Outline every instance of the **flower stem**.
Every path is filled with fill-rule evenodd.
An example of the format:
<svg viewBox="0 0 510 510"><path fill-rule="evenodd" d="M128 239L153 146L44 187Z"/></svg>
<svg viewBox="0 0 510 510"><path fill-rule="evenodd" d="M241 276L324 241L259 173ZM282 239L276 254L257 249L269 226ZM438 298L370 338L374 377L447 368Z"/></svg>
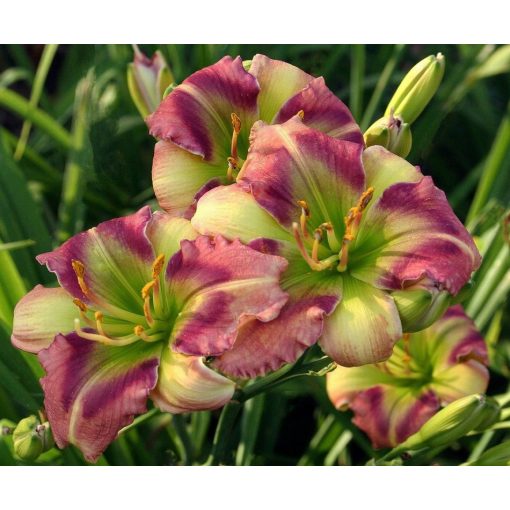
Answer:
<svg viewBox="0 0 510 510"><path fill-rule="evenodd" d="M208 459L204 465L219 465L225 462L229 445L232 438L232 433L237 417L242 406L240 402L232 400L223 409L219 419L214 438L211 453Z"/></svg>

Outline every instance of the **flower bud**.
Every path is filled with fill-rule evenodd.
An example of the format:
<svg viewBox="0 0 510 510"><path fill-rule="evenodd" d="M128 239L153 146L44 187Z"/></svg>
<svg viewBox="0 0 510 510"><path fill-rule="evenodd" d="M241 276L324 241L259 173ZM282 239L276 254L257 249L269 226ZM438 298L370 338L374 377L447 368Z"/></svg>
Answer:
<svg viewBox="0 0 510 510"><path fill-rule="evenodd" d="M427 284L424 280L409 287L404 290L392 292L392 296L398 309L404 332L414 332L423 330L431 325L444 314L451 302L451 295L446 291L441 291L435 287Z"/></svg>
<svg viewBox="0 0 510 510"><path fill-rule="evenodd" d="M14 430L13 435L13 440L14 450L17 456L24 460L32 461L37 459L43 453L53 447L54 444L49 422L41 423L37 417L32 415L20 421Z"/></svg>
<svg viewBox="0 0 510 510"><path fill-rule="evenodd" d="M135 54L133 63L129 64L127 73L128 87L132 99L143 118L156 110L164 96L166 90L174 80L173 76L161 52L157 50L151 59L147 58L135 45Z"/></svg>
<svg viewBox="0 0 510 510"><path fill-rule="evenodd" d="M500 417L501 409L499 405L495 399L491 397L487 397L486 401L484 414L479 424L475 428L476 431L482 431L490 427L499 421Z"/></svg>
<svg viewBox="0 0 510 510"><path fill-rule="evenodd" d="M413 123L430 101L436 92L440 84L444 74L445 64L444 57L440 52L436 56L431 55L421 61L412 68L403 79L389 103L384 116L388 117L392 114L400 118L405 122L409 124Z"/></svg>
<svg viewBox="0 0 510 510"><path fill-rule="evenodd" d="M412 136L409 124L403 123L401 119L391 115L389 118L381 118L370 126L364 134L364 138L366 146L379 145L386 148L398 156L405 157L409 154L412 144Z"/></svg>
<svg viewBox="0 0 510 510"><path fill-rule="evenodd" d="M487 418L487 413L491 413L491 410L487 408L485 395L479 394L473 394L454 401L429 419L418 432L414 434L397 447L398 451L411 450L416 450L425 447L434 448L449 444L454 441L462 437L472 430L477 428L482 421Z"/></svg>

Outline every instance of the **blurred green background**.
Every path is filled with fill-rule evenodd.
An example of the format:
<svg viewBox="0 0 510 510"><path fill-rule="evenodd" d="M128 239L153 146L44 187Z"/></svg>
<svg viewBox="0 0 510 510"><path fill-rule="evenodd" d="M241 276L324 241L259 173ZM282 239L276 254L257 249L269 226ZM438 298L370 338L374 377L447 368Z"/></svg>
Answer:
<svg viewBox="0 0 510 510"><path fill-rule="evenodd" d="M151 186L151 164L154 144L129 95L126 79L127 64L133 60L133 47L126 45L21 46L0 45L0 419L17 421L42 407L42 393L37 380L42 372L35 358L15 350L9 343L13 308L19 298L37 283L53 284L53 276L35 262L35 256L56 246L75 233L107 219L132 212L147 203L156 206ZM228 55L250 59L258 52L293 64L316 76L323 76L330 89L349 106L363 131L384 112L387 103L405 73L423 57L440 52L446 56L446 75L436 96L413 126L413 150L407 159L420 167L445 191L456 213L484 243L497 230L499 245L488 245L485 264L474 278L481 280L497 265L499 273L490 277L499 284L469 296L470 312L490 340L492 378L490 393L507 391L510 353L507 293L510 288L510 266L501 219L510 202L510 47L479 45L139 45L147 56L160 48L178 83L195 71ZM237 453L240 462L258 464L363 464L373 453L362 433L355 437L345 428L351 415L334 411L325 395L321 378L306 378L249 401L236 432L242 439L243 429L257 423L256 441ZM155 415L120 436L99 461L105 464L184 464L206 460L218 413L197 413L192 416ZM73 447L61 452L54 449L38 459L39 464L84 464L81 456ZM475 439L470 438L444 454L443 463L464 462ZM0 464L22 463L11 455L7 438L0 438ZM487 444L503 440L504 429L487 438Z"/></svg>

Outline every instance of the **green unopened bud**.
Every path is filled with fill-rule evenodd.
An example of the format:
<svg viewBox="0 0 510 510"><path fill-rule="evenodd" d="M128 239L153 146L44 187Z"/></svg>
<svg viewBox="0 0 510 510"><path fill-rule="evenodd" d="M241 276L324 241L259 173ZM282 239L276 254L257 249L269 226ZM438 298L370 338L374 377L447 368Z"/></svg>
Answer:
<svg viewBox="0 0 510 510"><path fill-rule="evenodd" d="M151 113L155 111L163 98L168 86L174 82L174 78L161 52L157 50L151 59L147 58L135 45L135 55L133 63L128 65L127 78L129 91L133 101L143 118L147 117Z"/></svg>
<svg viewBox="0 0 510 510"><path fill-rule="evenodd" d="M392 114L403 119L403 121L410 124L415 121L435 94L443 78L445 67L445 62L442 54L438 53L436 56L432 55L424 59L417 64L406 74L389 103L384 116L388 117Z"/></svg>
<svg viewBox="0 0 510 510"><path fill-rule="evenodd" d="M383 117L371 125L364 134L365 146L381 145L397 155L405 158L410 152L412 145L412 136L409 124L403 123L401 119L395 116L391 116L387 118Z"/></svg>
<svg viewBox="0 0 510 510"><path fill-rule="evenodd" d="M482 420L486 418L487 407L485 395L479 394L473 394L454 401L429 419L418 432L409 437L407 440L397 447L398 451L413 450L417 450L426 447L434 448L447 445L460 438L472 430L476 429Z"/></svg>
<svg viewBox="0 0 510 510"><path fill-rule="evenodd" d="M43 453L53 447L54 443L49 424L48 422L43 423L35 416L29 416L19 422L13 432L13 441L15 454L22 459L32 461L36 459Z"/></svg>
<svg viewBox="0 0 510 510"><path fill-rule="evenodd" d="M498 422L500 418L501 410L500 406L495 399L491 397L486 397L485 408L481 421L473 430L479 431L483 431Z"/></svg>
<svg viewBox="0 0 510 510"><path fill-rule="evenodd" d="M392 292L392 296L398 309L404 332L414 332L423 330L431 325L444 314L451 302L451 295L446 291L440 291L433 287L427 287L426 285L418 283L404 290Z"/></svg>

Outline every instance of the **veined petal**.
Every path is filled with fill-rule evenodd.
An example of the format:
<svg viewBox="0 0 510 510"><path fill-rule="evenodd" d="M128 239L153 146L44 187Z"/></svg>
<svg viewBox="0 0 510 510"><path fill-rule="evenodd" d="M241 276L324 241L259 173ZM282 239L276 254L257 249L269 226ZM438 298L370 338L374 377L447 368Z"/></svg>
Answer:
<svg viewBox="0 0 510 510"><path fill-rule="evenodd" d="M224 179L226 181L227 164L226 160L215 164L209 163L202 158L170 142L161 140L155 146L152 173L152 180L155 194L161 208L173 215L180 216L186 215L189 206L193 203L198 190L212 180L217 180L219 185Z"/></svg>
<svg viewBox="0 0 510 510"><path fill-rule="evenodd" d="M489 380L487 347L483 338L478 331L474 323L465 313L460 304L452 307L430 328L424 332L428 337L428 341L431 363L434 368L432 387L445 403L447 403L467 395L477 393L485 393Z"/></svg>
<svg viewBox="0 0 510 510"><path fill-rule="evenodd" d="M259 118L268 123L272 122L277 113L287 100L293 96L309 84L314 78L300 69L292 65L282 61L272 59L260 54L256 54L253 58L249 71L258 81L260 88L260 92L258 96ZM298 109L289 116L294 115L300 110Z"/></svg>
<svg viewBox="0 0 510 510"><path fill-rule="evenodd" d="M439 401L432 391L426 390L418 393L406 388L400 388L392 386L380 385L361 392L354 399L350 406L355 415L353 422L369 436L375 448L392 447L402 442L408 437L419 430L424 423L439 409Z"/></svg>
<svg viewBox="0 0 510 510"><path fill-rule="evenodd" d="M201 156L209 162L226 163L226 159L230 154L230 144L232 136L231 114L236 113L241 120L240 153L245 153L247 149L246 143L250 129L257 116L257 96L259 92L259 86L254 76L245 71L240 57L233 59L227 55L216 63L193 74L171 92L162 102L156 111L147 120L151 135L164 140L171 141L189 152Z"/></svg>
<svg viewBox="0 0 510 510"><path fill-rule="evenodd" d="M154 251L144 231L151 217L150 207L144 207L134 214L104 222L93 228L74 236L54 251L39 255L37 259L41 264L45 264L51 272L56 273L59 283L73 296L88 304L104 301L129 311L139 312L142 305L140 290L151 277L151 264L154 259ZM80 284L73 266L73 260L82 264L84 272L83 278L84 286Z"/></svg>
<svg viewBox="0 0 510 510"><path fill-rule="evenodd" d="M473 271L479 266L481 258L470 235L451 209L443 192L435 187L430 177L425 177L418 182L397 183L387 188L377 202L372 205L364 214L357 239L350 253L349 263L352 274L357 278L380 288L396 290L421 279L426 276L438 286L454 295L464 286Z"/></svg>
<svg viewBox="0 0 510 510"><path fill-rule="evenodd" d="M338 366L331 372L326 375L326 386L328 395L334 406L338 409L345 409L349 405L359 392L381 384L391 384L393 380L392 376L380 369L375 365L367 365L360 367L348 367Z"/></svg>
<svg viewBox="0 0 510 510"><path fill-rule="evenodd" d="M284 364L293 362L310 346L316 343L322 332L324 322L333 311L339 301L341 292L341 279L324 278L321 274L310 272L297 281L288 270L282 278L281 286L290 294L289 301L284 307L277 318L269 322L261 322L255 318L242 324L233 348L219 357L213 362L213 366L228 375L235 377L255 377L280 368Z"/></svg>
<svg viewBox="0 0 510 510"><path fill-rule="evenodd" d="M120 348L104 346L98 343L82 339L74 333L64 336L59 334L49 348L39 352L38 357L47 374L41 381L45 396L45 409L57 444L61 449L70 443L80 448L87 460L93 463L106 448L116 437L119 430L130 423L135 415L146 411L146 401L149 394L156 384L158 368L162 345L140 342Z"/></svg>
<svg viewBox="0 0 510 510"><path fill-rule="evenodd" d="M41 285L37 285L17 303L14 311L13 330L11 339L14 346L25 351L35 353L48 347L53 341L57 333L65 334L74 330L74 320L78 315L78 311L72 300L71 296L62 288L46 288Z"/></svg>
<svg viewBox="0 0 510 510"><path fill-rule="evenodd" d="M194 242L182 241L180 250L169 262L166 275L169 283L168 294L173 300L178 314L171 337L171 342L175 351L183 354L205 356L221 354L232 347L237 334L237 329L244 317L252 315L263 321L268 321L275 318L287 300L287 294L280 289L279 282L280 274L287 268L287 261L281 257L264 254L243 245L237 239L231 242L218 235L214 240L201 235Z"/></svg>
<svg viewBox="0 0 510 510"><path fill-rule="evenodd" d="M310 81L306 87L288 100L282 107L274 119L272 123L280 124L285 122L302 110L304 114L303 123L308 126L335 138L364 145L363 136L351 113L345 104L334 95L326 85L323 78L319 77Z"/></svg>
<svg viewBox="0 0 510 510"><path fill-rule="evenodd" d="M364 189L365 178L361 162L362 145L333 139L304 125L297 115L283 125L267 126L260 122L255 125L252 131L250 153L238 177L238 182L243 188L252 192L257 202L269 212L286 228L290 228L293 222L298 222L301 214L300 200L305 200L311 213L310 228L317 228L322 222L330 222L334 228L338 229L337 238L341 238L344 226L344 217L350 208L355 205Z"/></svg>
<svg viewBox="0 0 510 510"><path fill-rule="evenodd" d="M244 244L261 237L285 241L296 244L291 234L280 225L266 210L261 207L250 193L245 191L237 183L229 186L220 186L207 192L198 202L196 211L191 220L193 227L202 234L207 235L220 234L230 239L239 238Z"/></svg>
<svg viewBox="0 0 510 510"><path fill-rule="evenodd" d="M412 165L404 159L394 154L381 146L371 146L364 150L362 156L363 165L366 177L367 186L371 186L374 190L371 202L367 208L376 203L377 199L382 195L387 188L394 184L408 182L418 182L424 177L418 167Z"/></svg>
<svg viewBox="0 0 510 510"><path fill-rule="evenodd" d="M343 292L342 301L331 316L325 322L323 334L319 342L324 352L340 365L347 366L356 366L383 361L391 355L394 344L402 337L402 331L401 324L396 306L392 298L387 293L346 275L343 279Z"/></svg>
<svg viewBox="0 0 510 510"><path fill-rule="evenodd" d="M205 365L202 357L188 356L175 352L169 347L165 347L161 361L157 386L152 392L150 396L157 407L164 411L172 413L180 413L203 410L212 410L223 406L232 398L235 388L235 383L212 370Z"/></svg>
<svg viewBox="0 0 510 510"><path fill-rule="evenodd" d="M155 255L164 254L166 263L170 260L172 256L180 250L180 245L182 240L195 240L199 233L193 228L189 220L183 218L173 217L166 213L157 211L153 215L147 226L146 233L153 247ZM164 273L164 268L161 273Z"/></svg>

